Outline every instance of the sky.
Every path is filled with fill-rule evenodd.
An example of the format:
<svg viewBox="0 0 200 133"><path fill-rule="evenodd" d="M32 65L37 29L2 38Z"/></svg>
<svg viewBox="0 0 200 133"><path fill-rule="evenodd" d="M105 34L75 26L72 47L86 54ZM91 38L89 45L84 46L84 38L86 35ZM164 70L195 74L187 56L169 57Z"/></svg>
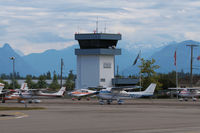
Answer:
<svg viewBox="0 0 200 133"><path fill-rule="evenodd" d="M200 0L97 0L21 0L0 0L0 46L4 46L4 43L9 43L13 48L21 51L26 55L32 53L42 52L48 49L62 49L77 44L77 41L74 40L74 35L77 31L78 33L93 32L96 28L96 22L98 17L98 26L99 32L114 33L121 33L123 40L119 46L130 50L143 49L155 49L166 45L170 42L175 41L179 42L186 40L191 40L200 41Z"/></svg>

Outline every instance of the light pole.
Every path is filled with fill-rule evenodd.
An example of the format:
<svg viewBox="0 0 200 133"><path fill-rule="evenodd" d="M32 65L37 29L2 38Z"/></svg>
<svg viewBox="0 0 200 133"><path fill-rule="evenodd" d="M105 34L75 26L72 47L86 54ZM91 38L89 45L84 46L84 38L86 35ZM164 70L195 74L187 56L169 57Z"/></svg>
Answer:
<svg viewBox="0 0 200 133"><path fill-rule="evenodd" d="M15 80L15 57L10 57L10 58L13 62L13 73L12 77L13 83L13 89L15 89L15 82L14 84Z"/></svg>

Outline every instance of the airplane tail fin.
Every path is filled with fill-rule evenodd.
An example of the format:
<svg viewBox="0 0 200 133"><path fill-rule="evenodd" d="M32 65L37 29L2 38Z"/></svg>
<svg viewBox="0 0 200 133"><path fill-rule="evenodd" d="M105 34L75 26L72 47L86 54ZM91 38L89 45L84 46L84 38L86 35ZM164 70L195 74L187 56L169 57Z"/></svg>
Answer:
<svg viewBox="0 0 200 133"><path fill-rule="evenodd" d="M27 91L28 91L28 87L27 83L22 83L20 90Z"/></svg>
<svg viewBox="0 0 200 133"><path fill-rule="evenodd" d="M4 86L4 84L2 83L0 83L0 93L2 93Z"/></svg>
<svg viewBox="0 0 200 133"><path fill-rule="evenodd" d="M151 83L148 87L144 92L144 93L149 95L153 95L154 91L155 91L156 85L155 83Z"/></svg>
<svg viewBox="0 0 200 133"><path fill-rule="evenodd" d="M63 96L66 90L66 87L62 87L57 93L57 95Z"/></svg>

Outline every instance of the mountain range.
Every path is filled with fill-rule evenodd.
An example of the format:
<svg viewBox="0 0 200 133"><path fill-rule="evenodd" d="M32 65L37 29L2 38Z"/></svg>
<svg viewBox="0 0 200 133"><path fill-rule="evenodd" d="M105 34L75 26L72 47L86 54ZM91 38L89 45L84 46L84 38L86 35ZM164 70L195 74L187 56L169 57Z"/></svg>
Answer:
<svg viewBox="0 0 200 133"><path fill-rule="evenodd" d="M15 57L15 64L14 62L15 68L15 72L19 72L21 75L25 75L33 73L33 74L37 75L39 74L37 70L33 68L35 67L28 64L30 63L28 63L19 55L11 48L9 44L3 44L5 45L1 48L0 49L0 72L1 74L6 73L4 74L9 74L13 72L13 60L10 59L10 57Z"/></svg>
<svg viewBox="0 0 200 133"><path fill-rule="evenodd" d="M13 56L16 57L15 64L15 70L20 73L20 75L24 76L28 74L35 75L46 73L48 71L52 72L56 71L56 73L60 73L60 69L61 65L60 61L62 57L64 62L63 74L66 75L68 74L69 70L73 70L74 73L76 73L76 57L74 54L74 49L79 47L78 45L74 45L70 47L59 50L50 49L42 53L34 53L24 56L22 52L13 50L8 43L4 45L4 46L0 48L0 74L4 73L7 74L12 73L12 62L9 58ZM167 73L177 69L174 65L174 55L175 49L177 52L177 67L179 71L189 72L190 68L190 47L185 45L195 44L200 46L200 43L192 40L187 40L182 42L176 43L178 42L173 42L163 47L156 50L154 49L150 49L146 52L142 52L141 57L148 59L154 58L156 60L156 64L161 67L156 71L162 73ZM116 62L116 67L119 66L119 74L124 75L129 75L138 74L139 70L138 66L140 63L139 59L136 65L133 65L133 61L134 61L139 51L133 51L122 48L122 55L116 57L115 64ZM200 62L195 58L200 55L199 51L199 47L195 47L194 50L194 61L193 59L194 68L198 67ZM194 73L199 73L198 69L194 69Z"/></svg>

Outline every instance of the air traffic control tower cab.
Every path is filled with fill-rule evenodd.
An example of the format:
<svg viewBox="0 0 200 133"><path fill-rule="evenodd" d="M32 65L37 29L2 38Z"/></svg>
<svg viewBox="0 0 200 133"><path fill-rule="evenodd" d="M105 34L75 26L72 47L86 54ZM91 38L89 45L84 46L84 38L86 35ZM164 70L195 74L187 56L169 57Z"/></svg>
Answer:
<svg viewBox="0 0 200 133"><path fill-rule="evenodd" d="M92 87L96 87L100 86L105 87L111 87L112 85L112 79L114 78L115 68L115 55L121 55L121 49L116 49L117 44L118 40L121 40L121 34L117 34L97 33L87 33L85 34L75 34L75 40L78 40L80 48L81 49L75 49L75 55L77 55L77 70L76 89L78 89Z"/></svg>

